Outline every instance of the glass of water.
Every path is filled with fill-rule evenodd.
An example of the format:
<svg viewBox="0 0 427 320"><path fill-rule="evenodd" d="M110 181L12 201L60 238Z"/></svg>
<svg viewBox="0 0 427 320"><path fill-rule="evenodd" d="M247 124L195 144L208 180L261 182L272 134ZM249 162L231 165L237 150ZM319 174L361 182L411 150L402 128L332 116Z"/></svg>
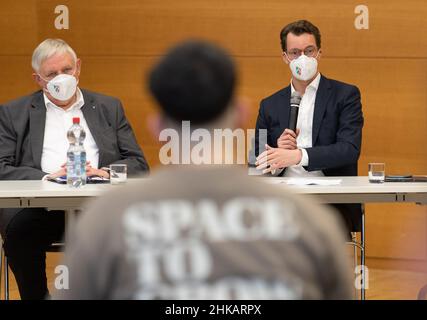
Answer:
<svg viewBox="0 0 427 320"><path fill-rule="evenodd" d="M383 163L369 163L368 173L369 177L369 182L372 183L384 183L385 179L385 164Z"/></svg>
<svg viewBox="0 0 427 320"><path fill-rule="evenodd" d="M127 165L125 164L111 164L110 167L110 183L114 185L119 184L125 183L127 179Z"/></svg>

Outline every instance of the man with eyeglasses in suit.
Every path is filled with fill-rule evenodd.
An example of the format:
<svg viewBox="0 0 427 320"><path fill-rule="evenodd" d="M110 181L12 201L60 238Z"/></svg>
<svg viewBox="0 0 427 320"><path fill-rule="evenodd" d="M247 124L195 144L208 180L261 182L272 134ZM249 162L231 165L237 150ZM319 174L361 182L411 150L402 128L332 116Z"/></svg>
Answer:
<svg viewBox="0 0 427 320"><path fill-rule="evenodd" d="M289 24L283 28L280 34L283 61L289 66L292 73L291 84L261 101L256 126L255 148L257 157L256 167L265 174L288 177L351 176L357 176L357 162L360 154L363 122L360 93L359 89L355 86L327 78L318 71L318 63L322 55L320 30L308 20L300 20ZM349 231L361 231L361 204L336 204L335 206L340 211ZM290 113L290 97L296 90L302 97L299 107L299 113L295 132L288 128ZM267 145L259 139L258 133L260 129L267 129Z"/></svg>

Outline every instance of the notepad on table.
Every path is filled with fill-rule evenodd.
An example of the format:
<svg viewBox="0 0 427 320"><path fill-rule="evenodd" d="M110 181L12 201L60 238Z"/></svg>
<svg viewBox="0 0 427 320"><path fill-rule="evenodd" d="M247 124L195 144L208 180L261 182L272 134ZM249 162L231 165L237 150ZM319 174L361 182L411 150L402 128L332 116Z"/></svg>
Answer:
<svg viewBox="0 0 427 320"><path fill-rule="evenodd" d="M318 185L327 186L340 185L342 181L342 179L323 179L303 178L291 178L285 182L287 183L285 184L292 185Z"/></svg>

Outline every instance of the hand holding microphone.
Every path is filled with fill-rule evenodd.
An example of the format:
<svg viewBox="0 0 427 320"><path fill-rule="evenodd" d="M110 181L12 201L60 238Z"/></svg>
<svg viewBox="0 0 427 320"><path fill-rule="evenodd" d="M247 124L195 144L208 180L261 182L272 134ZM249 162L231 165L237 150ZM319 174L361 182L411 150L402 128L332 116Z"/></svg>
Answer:
<svg viewBox="0 0 427 320"><path fill-rule="evenodd" d="M277 143L278 148L290 150L296 149L297 147L297 142L296 140L299 134L300 130L296 128L296 132L293 131L289 129L285 129L281 136L278 138Z"/></svg>
<svg viewBox="0 0 427 320"><path fill-rule="evenodd" d="M302 98L301 94L296 91L292 93L290 101L290 111L288 128L284 130L284 131L278 139L277 144L278 148L286 149L291 150L297 149L297 142L296 140L299 134L300 130L296 128L298 117L299 108Z"/></svg>

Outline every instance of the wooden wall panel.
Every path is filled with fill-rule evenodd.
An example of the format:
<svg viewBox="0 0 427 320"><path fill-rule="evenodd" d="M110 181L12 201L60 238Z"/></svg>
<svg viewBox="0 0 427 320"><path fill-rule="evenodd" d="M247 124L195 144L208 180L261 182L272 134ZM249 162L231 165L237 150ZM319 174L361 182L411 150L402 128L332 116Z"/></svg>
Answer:
<svg viewBox="0 0 427 320"><path fill-rule="evenodd" d="M367 223L366 227L367 231L367 256L372 257L417 260L427 260L427 209L422 206L418 206L414 204L398 204L394 205L390 204L368 204L366 208Z"/></svg>
<svg viewBox="0 0 427 320"><path fill-rule="evenodd" d="M119 97L123 102L126 112L150 164L154 167L159 165L158 156L159 144L151 135L147 127L147 118L156 108L144 85L146 74L155 61L173 44L188 37L200 37L214 41L224 46L234 55L240 71L239 93L250 98L250 115L246 128L253 128L256 119L259 100L287 85L290 77L288 67L281 62L278 33L286 23L304 17L318 25L322 33L323 51L320 68L326 76L355 84L361 89L365 121L362 152L359 167L360 175L367 175L367 162L384 161L388 173L427 173L427 39L424 35L427 28L427 6L424 0L399 1L367 0L362 3L370 8L370 30L357 31L354 27L354 8L360 1L296 1L272 0L262 2L255 0L178 1L130 0L117 1L109 0L61 0L70 10L70 30L57 30L53 27L55 6L60 3L52 0L27 0L19 1L3 0L0 4L0 104L35 90L31 77L30 59L34 47L46 37L62 37L72 45L83 60L81 87ZM410 205L369 205L367 218L368 232L368 254L373 257L418 260L427 260L427 208Z"/></svg>
<svg viewBox="0 0 427 320"><path fill-rule="evenodd" d="M38 89L32 79L31 56L0 56L1 75L0 96L0 104L30 93Z"/></svg>
<svg viewBox="0 0 427 320"><path fill-rule="evenodd" d="M66 37L83 55L154 55L163 54L165 49L173 43L189 37L202 37L215 41L228 48L236 55L253 56L271 56L280 51L279 42L279 32L286 23L305 17L317 24L322 31L325 49L331 56L348 57L418 57L427 55L427 37L419 37L427 23L427 7L424 0L411 0L404 3L396 0L368 0L361 2L369 7L371 17L370 30L358 31L354 28L355 8L361 1L321 0L302 0L298 1L272 0L267 1L251 0L204 0L200 1L190 0L175 1L171 0L123 0L119 2L112 0L66 0L59 2L70 8L70 31L56 30L53 25L55 15L53 9L59 3L55 0L46 0L32 1L25 0L18 3L36 3L38 36L40 40L46 37ZM21 11L21 5L12 12ZM35 20L29 20L27 24L32 24Z"/></svg>
<svg viewBox="0 0 427 320"><path fill-rule="evenodd" d="M21 1L11 0L2 0L0 3L0 55L30 55L38 41L38 35L37 31L39 26L36 22L36 0L25 0Z"/></svg>

